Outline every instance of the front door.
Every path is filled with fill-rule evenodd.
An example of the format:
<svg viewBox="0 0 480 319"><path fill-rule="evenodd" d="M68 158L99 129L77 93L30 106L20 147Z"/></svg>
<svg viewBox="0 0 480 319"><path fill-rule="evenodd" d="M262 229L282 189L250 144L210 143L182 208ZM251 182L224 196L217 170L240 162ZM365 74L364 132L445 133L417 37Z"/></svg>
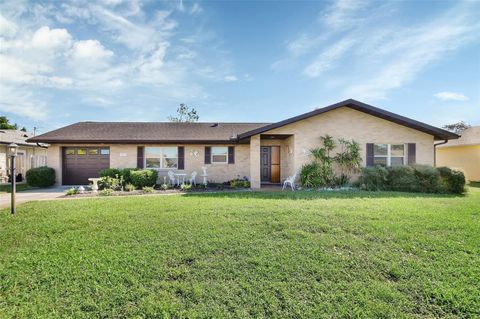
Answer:
<svg viewBox="0 0 480 319"><path fill-rule="evenodd" d="M268 183L280 183L280 146L261 146L261 182Z"/></svg>

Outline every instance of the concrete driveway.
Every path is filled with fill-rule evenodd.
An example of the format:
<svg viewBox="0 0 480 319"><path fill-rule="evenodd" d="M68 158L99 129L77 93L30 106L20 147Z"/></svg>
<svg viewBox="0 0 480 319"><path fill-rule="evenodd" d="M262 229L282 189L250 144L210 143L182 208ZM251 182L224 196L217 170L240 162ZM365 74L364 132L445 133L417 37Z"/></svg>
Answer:
<svg viewBox="0 0 480 319"><path fill-rule="evenodd" d="M17 205L23 203L31 201L44 200L54 199L64 195L66 190L70 188L65 186L57 186L59 187L54 187L38 189L34 189L18 192L16 194L16 201ZM10 203L11 195L10 193L0 193L0 209L10 207Z"/></svg>

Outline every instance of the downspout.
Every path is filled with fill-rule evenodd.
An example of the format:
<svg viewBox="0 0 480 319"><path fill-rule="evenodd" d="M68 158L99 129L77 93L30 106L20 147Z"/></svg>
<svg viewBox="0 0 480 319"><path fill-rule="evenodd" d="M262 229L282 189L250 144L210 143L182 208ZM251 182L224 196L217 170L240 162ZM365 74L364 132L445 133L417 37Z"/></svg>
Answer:
<svg viewBox="0 0 480 319"><path fill-rule="evenodd" d="M448 142L448 139L446 139L442 142L436 143L434 143L434 167L436 167L436 154L437 146L445 144Z"/></svg>

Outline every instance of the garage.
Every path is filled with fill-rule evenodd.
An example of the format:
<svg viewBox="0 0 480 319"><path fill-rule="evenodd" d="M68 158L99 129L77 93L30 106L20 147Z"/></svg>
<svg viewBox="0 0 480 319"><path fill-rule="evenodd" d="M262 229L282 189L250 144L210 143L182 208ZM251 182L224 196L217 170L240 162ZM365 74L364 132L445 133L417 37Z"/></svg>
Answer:
<svg viewBox="0 0 480 319"><path fill-rule="evenodd" d="M99 171L106 168L109 168L110 164L110 149L107 147L64 147L62 151L63 165L62 172L63 176L62 180L64 185L88 185L89 183L88 178L97 177L99 176Z"/></svg>

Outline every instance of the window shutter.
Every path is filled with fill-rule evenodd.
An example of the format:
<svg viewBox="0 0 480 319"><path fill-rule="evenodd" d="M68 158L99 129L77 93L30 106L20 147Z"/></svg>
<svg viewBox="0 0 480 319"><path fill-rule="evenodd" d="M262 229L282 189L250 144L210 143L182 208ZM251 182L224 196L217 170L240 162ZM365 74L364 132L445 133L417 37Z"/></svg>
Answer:
<svg viewBox="0 0 480 319"><path fill-rule="evenodd" d="M144 147L142 146L138 146L137 149L137 168L144 168Z"/></svg>
<svg viewBox="0 0 480 319"><path fill-rule="evenodd" d="M178 149L178 170L184 170L184 148L183 146L179 146Z"/></svg>
<svg viewBox="0 0 480 319"><path fill-rule="evenodd" d="M366 146L366 166L374 166L374 144L372 143L367 143Z"/></svg>
<svg viewBox="0 0 480 319"><path fill-rule="evenodd" d="M416 144L414 143L408 143L408 165L412 165L416 164Z"/></svg>
<svg viewBox="0 0 480 319"><path fill-rule="evenodd" d="M211 148L210 146L206 146L205 149L205 158L204 163L207 164L211 164Z"/></svg>
<svg viewBox="0 0 480 319"><path fill-rule="evenodd" d="M235 150L234 146L229 146L228 149L228 164L234 164L235 162Z"/></svg>

